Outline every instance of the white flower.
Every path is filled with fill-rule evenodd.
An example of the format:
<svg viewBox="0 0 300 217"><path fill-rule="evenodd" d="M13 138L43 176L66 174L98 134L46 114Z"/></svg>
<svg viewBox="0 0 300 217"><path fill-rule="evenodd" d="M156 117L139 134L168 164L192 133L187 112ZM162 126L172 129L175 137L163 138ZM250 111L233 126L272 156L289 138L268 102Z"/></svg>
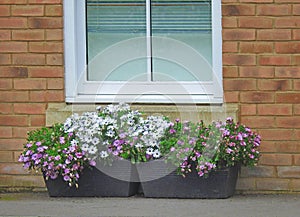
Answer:
<svg viewBox="0 0 300 217"><path fill-rule="evenodd" d="M103 158L105 158L109 156L107 152L108 151L101 151L100 153L100 157Z"/></svg>
<svg viewBox="0 0 300 217"><path fill-rule="evenodd" d="M115 132L111 130L107 131L106 135L109 137L113 137L115 134Z"/></svg>
<svg viewBox="0 0 300 217"><path fill-rule="evenodd" d="M160 151L157 149L153 152L153 157L155 158L159 158L161 155Z"/></svg>
<svg viewBox="0 0 300 217"><path fill-rule="evenodd" d="M100 142L99 138L95 137L92 139L92 143L95 145L96 145Z"/></svg>
<svg viewBox="0 0 300 217"><path fill-rule="evenodd" d="M140 143L136 143L135 146L137 148L142 148L144 146Z"/></svg>
<svg viewBox="0 0 300 217"><path fill-rule="evenodd" d="M148 149L147 147L146 154L151 155L152 155L154 150L152 149L154 148L149 147Z"/></svg>
<svg viewBox="0 0 300 217"><path fill-rule="evenodd" d="M73 146L78 144L78 141L74 139L71 141L71 145L73 145Z"/></svg>
<svg viewBox="0 0 300 217"><path fill-rule="evenodd" d="M98 150L96 146L90 146L88 150L88 153L93 155L94 153L95 155Z"/></svg>
<svg viewBox="0 0 300 217"><path fill-rule="evenodd" d="M82 150L84 151L88 151L89 149L89 145L86 143L84 143L81 147Z"/></svg>

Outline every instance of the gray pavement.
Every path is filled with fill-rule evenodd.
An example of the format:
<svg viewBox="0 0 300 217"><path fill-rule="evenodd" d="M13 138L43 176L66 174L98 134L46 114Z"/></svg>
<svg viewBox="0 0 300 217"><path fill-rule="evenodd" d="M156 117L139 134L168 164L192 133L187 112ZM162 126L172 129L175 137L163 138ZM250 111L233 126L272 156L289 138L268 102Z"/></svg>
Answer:
<svg viewBox="0 0 300 217"><path fill-rule="evenodd" d="M95 216L108 217L108 216L115 217L128 216L143 217L158 216L165 217L182 216L191 217L195 216L204 217L300 217L300 194L290 194L268 195L256 194L258 195L235 195L231 198L225 199L155 199L139 197L138 196L126 198L51 198L45 193L10 193L0 194L0 216L83 216L91 217Z"/></svg>

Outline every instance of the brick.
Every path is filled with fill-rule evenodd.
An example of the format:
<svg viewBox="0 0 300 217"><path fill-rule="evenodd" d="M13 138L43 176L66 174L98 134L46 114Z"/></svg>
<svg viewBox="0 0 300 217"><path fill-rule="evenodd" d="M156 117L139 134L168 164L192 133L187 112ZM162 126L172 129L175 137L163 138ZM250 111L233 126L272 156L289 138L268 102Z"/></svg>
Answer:
<svg viewBox="0 0 300 217"><path fill-rule="evenodd" d="M289 128L293 129L296 128L300 128L300 117L292 116L294 117L278 117L276 118L277 126L277 127L284 128Z"/></svg>
<svg viewBox="0 0 300 217"><path fill-rule="evenodd" d="M293 189L295 191L300 191L300 179L292 179L291 182L291 189Z"/></svg>
<svg viewBox="0 0 300 217"><path fill-rule="evenodd" d="M273 20L272 18L262 17L240 17L239 20L239 27L244 28L253 28L258 29L262 28L264 29L273 28Z"/></svg>
<svg viewBox="0 0 300 217"><path fill-rule="evenodd" d="M298 67L276 67L275 70L275 77L282 78L300 78L300 68Z"/></svg>
<svg viewBox="0 0 300 217"><path fill-rule="evenodd" d="M32 54L26 53L28 54L14 54L13 57L13 62L14 64L23 65L44 65L45 63L45 55L43 54Z"/></svg>
<svg viewBox="0 0 300 217"><path fill-rule="evenodd" d="M62 5L46 5L46 13L45 11L46 16L62 16L63 14Z"/></svg>
<svg viewBox="0 0 300 217"><path fill-rule="evenodd" d="M0 5L0 17L3 16L9 16L10 14L10 6L8 5Z"/></svg>
<svg viewBox="0 0 300 217"><path fill-rule="evenodd" d="M26 78L28 79L15 79L14 82L14 88L17 90L39 90L46 89L46 87L47 81L44 79L30 79Z"/></svg>
<svg viewBox="0 0 300 217"><path fill-rule="evenodd" d="M300 90L300 80L293 80L293 90Z"/></svg>
<svg viewBox="0 0 300 217"><path fill-rule="evenodd" d="M259 134L261 135L264 140L277 141L293 140L295 138L293 130L289 129L262 129L264 130L259 130Z"/></svg>
<svg viewBox="0 0 300 217"><path fill-rule="evenodd" d="M28 131L32 130L30 129L32 128L24 127L13 127L13 137L16 138L26 138L27 136Z"/></svg>
<svg viewBox="0 0 300 217"><path fill-rule="evenodd" d="M30 100L33 102L63 102L64 100L64 92L60 90L50 90L48 91L31 91L30 94Z"/></svg>
<svg viewBox="0 0 300 217"><path fill-rule="evenodd" d="M224 90L237 90L235 91L242 90L253 90L257 89L256 84L256 80L252 79L225 79L223 82L224 86Z"/></svg>
<svg viewBox="0 0 300 217"><path fill-rule="evenodd" d="M251 15L255 15L255 6L253 5L223 5L222 10L222 15L225 16L240 16Z"/></svg>
<svg viewBox="0 0 300 217"><path fill-rule="evenodd" d="M0 114L12 114L13 110L13 105L10 103L3 103L3 100L1 103L0 110Z"/></svg>
<svg viewBox="0 0 300 217"><path fill-rule="evenodd" d="M48 18L50 17L30 17L32 18L28 18L28 24L30 28L43 29L58 29L63 27L63 25L62 18L52 17Z"/></svg>
<svg viewBox="0 0 300 217"><path fill-rule="evenodd" d="M0 65L0 77L5 78L23 78L28 77L28 71L27 67L1 67Z"/></svg>
<svg viewBox="0 0 300 217"><path fill-rule="evenodd" d="M240 77L260 78L273 78L274 76L274 67L267 67L259 66L261 67L253 66L241 66L243 67L239 67L240 71Z"/></svg>
<svg viewBox="0 0 300 217"><path fill-rule="evenodd" d="M225 41L223 44L222 50L225 54L227 52L231 53L235 53L238 52L238 44L237 42L233 42Z"/></svg>
<svg viewBox="0 0 300 217"><path fill-rule="evenodd" d="M62 79L47 79L47 89L51 90L52 88L52 90L55 89L53 90L58 89L64 89L64 80Z"/></svg>
<svg viewBox="0 0 300 217"><path fill-rule="evenodd" d="M292 55L292 65L299 66L300 66L300 55Z"/></svg>
<svg viewBox="0 0 300 217"><path fill-rule="evenodd" d="M61 4L62 2L62 0L28 0L28 3L33 4Z"/></svg>
<svg viewBox="0 0 300 217"><path fill-rule="evenodd" d="M239 102L239 92L237 91L229 91L231 92L226 91L224 94L224 103L235 103Z"/></svg>
<svg viewBox="0 0 300 217"><path fill-rule="evenodd" d="M21 175L21 174L23 175L28 174L27 170L24 169L22 165L23 164L15 163L0 163L0 174L4 175L2 174L9 175L7 174L14 175Z"/></svg>
<svg viewBox="0 0 300 217"><path fill-rule="evenodd" d="M238 19L234 17L223 17L222 20L222 25L223 29L226 28L236 28L238 25Z"/></svg>
<svg viewBox="0 0 300 217"><path fill-rule="evenodd" d="M238 67L232 66L227 66L223 67L223 78L238 77Z"/></svg>
<svg viewBox="0 0 300 217"><path fill-rule="evenodd" d="M255 179L249 178L238 178L236 186L236 190L241 190L245 191L250 190L255 190L256 186L255 188Z"/></svg>
<svg viewBox="0 0 300 217"><path fill-rule="evenodd" d="M0 30L0 41L10 40L10 30Z"/></svg>
<svg viewBox="0 0 300 217"><path fill-rule="evenodd" d="M33 42L29 43L29 51L35 53L62 53L63 51L63 46L62 42Z"/></svg>
<svg viewBox="0 0 300 217"><path fill-rule="evenodd" d="M12 127L1 127L0 125L0 137L3 138L11 138L12 136ZM1 151L0 153L1 155ZM0 158L1 160L1 156Z"/></svg>
<svg viewBox="0 0 300 217"><path fill-rule="evenodd" d="M260 79L262 80L258 80L258 90L269 90L280 91L284 91L291 90L292 88L292 84L291 80L274 80Z"/></svg>
<svg viewBox="0 0 300 217"><path fill-rule="evenodd" d="M240 42L240 52L243 53L272 53L273 51L273 43L269 42L255 42L257 43L249 42Z"/></svg>
<svg viewBox="0 0 300 217"><path fill-rule="evenodd" d="M275 142L276 150L276 152L281 153L287 153L292 154L298 152L300 152L300 147L297 141L281 141L279 142Z"/></svg>
<svg viewBox="0 0 300 217"><path fill-rule="evenodd" d="M299 3L299 1L297 0L274 0L275 3Z"/></svg>
<svg viewBox="0 0 300 217"><path fill-rule="evenodd" d="M300 166L278 166L277 169L278 173L278 177L283 178L300 178Z"/></svg>
<svg viewBox="0 0 300 217"><path fill-rule="evenodd" d="M242 116L256 115L257 113L257 105L253 104L242 104L240 107L240 112Z"/></svg>
<svg viewBox="0 0 300 217"><path fill-rule="evenodd" d="M11 59L9 54L0 54L0 65L7 65L11 63Z"/></svg>
<svg viewBox="0 0 300 217"><path fill-rule="evenodd" d="M50 54L46 55L47 66L48 65L55 65L53 66L63 65L63 55L61 54Z"/></svg>
<svg viewBox="0 0 300 217"><path fill-rule="evenodd" d="M300 18L296 16L295 17L291 16L292 17L280 17L275 19L275 27L278 28L299 28L300 26Z"/></svg>
<svg viewBox="0 0 300 217"><path fill-rule="evenodd" d="M14 104L14 112L17 114L44 114L46 109L46 104L36 103L18 103Z"/></svg>
<svg viewBox="0 0 300 217"><path fill-rule="evenodd" d="M252 116L242 116L240 119L241 123L246 124L244 125L251 126L253 128L261 128L259 129L268 128L274 128L276 126L275 122L275 118L273 117Z"/></svg>
<svg viewBox="0 0 300 217"><path fill-rule="evenodd" d="M1 79L0 82L0 90L7 90L12 89L12 79Z"/></svg>
<svg viewBox="0 0 300 217"><path fill-rule="evenodd" d="M3 102L25 102L29 100L29 93L26 91L13 91L9 90L11 91L2 91L0 95L0 101Z"/></svg>
<svg viewBox="0 0 300 217"><path fill-rule="evenodd" d="M263 3L273 3L273 0L240 0L241 3L258 3L256 4Z"/></svg>
<svg viewBox="0 0 300 217"><path fill-rule="evenodd" d="M16 18L15 17L7 18L1 18L0 16L0 29L3 28L13 29L18 28L26 28L27 26L27 18L20 17Z"/></svg>
<svg viewBox="0 0 300 217"><path fill-rule="evenodd" d="M224 54L223 57L223 64L226 65L243 66L255 65L256 63L256 57L254 55L250 55L234 54Z"/></svg>
<svg viewBox="0 0 300 217"><path fill-rule="evenodd" d="M300 49L300 42L295 42L296 41L292 42L285 42L275 43L275 50L277 53L290 54L299 53Z"/></svg>
<svg viewBox="0 0 300 217"><path fill-rule="evenodd" d="M262 65L270 65L279 66L290 65L291 63L291 57L289 56L260 56L259 59L259 64Z"/></svg>
<svg viewBox="0 0 300 217"><path fill-rule="evenodd" d="M251 91L247 92L249 91L245 92L241 92L240 98L241 102L248 103L267 103L274 102L274 93L272 92L265 92Z"/></svg>
<svg viewBox="0 0 300 217"><path fill-rule="evenodd" d="M300 103L300 93L291 93L287 92L285 93L276 93L276 102L279 103L294 103L292 104Z"/></svg>
<svg viewBox="0 0 300 217"><path fill-rule="evenodd" d="M0 150L4 151L23 150L23 144L27 141L24 139L15 139L17 138L13 139L9 138L10 139L0 139Z"/></svg>
<svg viewBox="0 0 300 217"><path fill-rule="evenodd" d="M32 188L33 187L37 187L44 188L45 186L45 184L42 176L32 175L33 176L26 175L22 175L18 176L14 175L0 175L0 186L5 187L15 187L13 188L19 187L24 188L28 187Z"/></svg>
<svg viewBox="0 0 300 217"><path fill-rule="evenodd" d="M240 41L255 40L255 30L249 29L223 29L223 39L224 41L228 40L233 41L237 40Z"/></svg>
<svg viewBox="0 0 300 217"><path fill-rule="evenodd" d="M277 151L277 146L275 145L275 141L265 141L265 139L261 145L260 144L259 151L262 153L272 153ZM279 142L281 142L280 140Z"/></svg>
<svg viewBox="0 0 300 217"><path fill-rule="evenodd" d="M29 75L30 77L39 78L63 78L64 76L64 71L63 67L50 67L44 66L42 67L30 67L29 70Z"/></svg>
<svg viewBox="0 0 300 217"><path fill-rule="evenodd" d="M241 172L240 177L275 177L275 167L273 166L256 166L254 167L241 167Z"/></svg>
<svg viewBox="0 0 300 217"><path fill-rule="evenodd" d="M296 5L297 4L293 5L293 14L296 15L300 15L300 4Z"/></svg>
<svg viewBox="0 0 300 217"><path fill-rule="evenodd" d="M32 126L41 127L45 126L46 122L45 120L45 116L43 115L32 115L30 118L31 127Z"/></svg>
<svg viewBox="0 0 300 217"><path fill-rule="evenodd" d="M61 29L48 29L50 30L46 30L46 40L63 40L63 30Z"/></svg>
<svg viewBox="0 0 300 217"><path fill-rule="evenodd" d="M290 154L267 154L263 153L260 158L259 163L260 165L283 166L287 166L292 165L292 155Z"/></svg>
<svg viewBox="0 0 300 217"><path fill-rule="evenodd" d="M44 40L44 30L36 30L30 29L32 30L13 30L12 33L12 38L13 40L26 41L35 41Z"/></svg>
<svg viewBox="0 0 300 217"><path fill-rule="evenodd" d="M3 5L8 4L26 4L27 2L27 0L1 0L0 3L1 4L5 4Z"/></svg>
<svg viewBox="0 0 300 217"><path fill-rule="evenodd" d="M292 39L295 40L300 40L300 29L296 29L292 31L292 35L293 35ZM0 37L1 39L1 35Z"/></svg>
<svg viewBox="0 0 300 217"><path fill-rule="evenodd" d="M272 41L289 40L291 40L292 36L292 31L289 29L265 29L263 30L257 30L257 40Z"/></svg>
<svg viewBox="0 0 300 217"><path fill-rule="evenodd" d="M276 115L285 116L292 115L293 108L292 105L288 105L274 104L264 104L262 105L257 105L257 110L259 115L265 115L278 116Z"/></svg>
<svg viewBox="0 0 300 217"><path fill-rule="evenodd" d="M3 126L27 126L28 124L28 116L26 115L0 115L0 124Z"/></svg>
<svg viewBox="0 0 300 217"><path fill-rule="evenodd" d="M296 154L292 157L294 157L294 165L300 166L300 154Z"/></svg>
<svg viewBox="0 0 300 217"><path fill-rule="evenodd" d="M11 8L12 14L14 16L43 16L44 14L44 8L43 6L35 5L15 5L17 6L12 6L12 10Z"/></svg>
<svg viewBox="0 0 300 217"><path fill-rule="evenodd" d="M292 10L291 9L291 5L287 4L282 5L270 4L267 4L263 5L257 5L257 15L272 16L277 16L290 15Z"/></svg>
<svg viewBox="0 0 300 217"><path fill-rule="evenodd" d="M0 42L0 49L2 53L14 53L27 52L27 43L25 42L14 42L10 41L8 42Z"/></svg>
<svg viewBox="0 0 300 217"><path fill-rule="evenodd" d="M257 189L257 190L274 191L278 191L289 190L289 179L285 179L271 178L265 178L256 181Z"/></svg>
<svg viewBox="0 0 300 217"><path fill-rule="evenodd" d="M13 160L13 156L12 152L6 151L0 151L0 162L12 162Z"/></svg>
<svg viewBox="0 0 300 217"><path fill-rule="evenodd" d="M294 105L293 106L294 115L300 115L300 105L296 104Z"/></svg>

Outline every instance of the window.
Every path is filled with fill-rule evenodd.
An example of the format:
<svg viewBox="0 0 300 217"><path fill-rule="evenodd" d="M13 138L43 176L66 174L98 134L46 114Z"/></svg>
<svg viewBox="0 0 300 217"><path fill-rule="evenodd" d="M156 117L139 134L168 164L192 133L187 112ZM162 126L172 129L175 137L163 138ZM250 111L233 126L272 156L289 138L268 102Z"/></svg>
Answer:
<svg viewBox="0 0 300 217"><path fill-rule="evenodd" d="M66 99L67 102L106 102L121 101L163 103L222 103L222 79L221 0L85 0L65 0L64 10L65 32Z"/></svg>

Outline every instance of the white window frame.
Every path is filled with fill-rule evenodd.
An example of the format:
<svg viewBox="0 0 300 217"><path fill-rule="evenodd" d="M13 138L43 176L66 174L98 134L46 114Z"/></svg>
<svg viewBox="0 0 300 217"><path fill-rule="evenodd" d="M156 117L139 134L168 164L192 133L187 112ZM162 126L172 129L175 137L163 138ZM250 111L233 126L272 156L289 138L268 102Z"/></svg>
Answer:
<svg viewBox="0 0 300 217"><path fill-rule="evenodd" d="M221 0L212 0L212 65L213 77L212 81L204 82L175 82L112 82L88 81L86 77L86 35L85 0L64 0L64 37L65 77L65 92L66 102L73 103L109 103L119 101L143 103L204 103L206 104L223 103L222 66L222 40L221 9Z"/></svg>

